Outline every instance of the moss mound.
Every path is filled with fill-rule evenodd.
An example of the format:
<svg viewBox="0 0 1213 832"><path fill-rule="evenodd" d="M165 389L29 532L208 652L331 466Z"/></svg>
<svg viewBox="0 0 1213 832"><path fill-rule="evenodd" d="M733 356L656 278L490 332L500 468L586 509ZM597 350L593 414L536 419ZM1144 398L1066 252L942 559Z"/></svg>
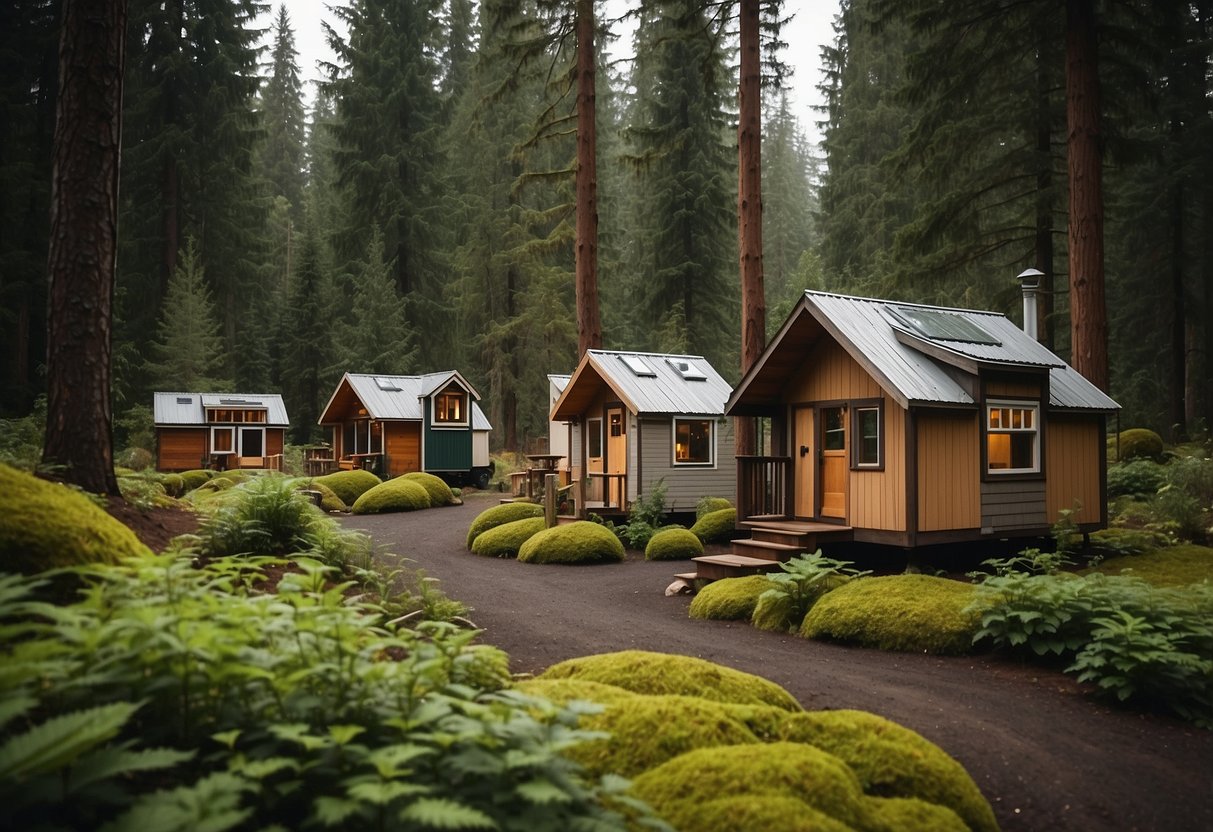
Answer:
<svg viewBox="0 0 1213 832"><path fill-rule="evenodd" d="M960 764L935 745L913 731L874 714L851 710L807 712L790 716L773 728L781 739L813 745L841 759L855 772L865 793L887 797L916 798L948 808L957 815L975 832L996 832L998 826L992 809L972 779Z"/></svg>
<svg viewBox="0 0 1213 832"><path fill-rule="evenodd" d="M521 502L511 502L494 506L479 514L473 521L468 530L466 542L467 547L471 549L474 541L482 533L492 528L518 520L543 516L543 508L537 504Z"/></svg>
<svg viewBox="0 0 1213 832"><path fill-rule="evenodd" d="M678 528L668 528L656 532L650 539L645 548L645 559L658 561L669 560L684 560L702 555L704 551L702 543L696 535L689 530Z"/></svg>
<svg viewBox="0 0 1213 832"><path fill-rule="evenodd" d="M161 476L159 480L160 484L164 488L166 495L173 497L181 497L185 492L185 480L181 475L173 473L169 473Z"/></svg>
<svg viewBox="0 0 1213 832"><path fill-rule="evenodd" d="M488 557L516 557L524 544L537 534L545 529L545 521L543 517L532 517L495 526L477 536L471 547L471 551L475 554Z"/></svg>
<svg viewBox="0 0 1213 832"><path fill-rule="evenodd" d="M1159 434L1151 430L1142 428L1133 428L1121 432L1118 437L1119 445L1119 459L1124 460L1140 458L1146 458L1157 459L1162 455L1164 447L1163 441Z"/></svg>
<svg viewBox="0 0 1213 832"><path fill-rule="evenodd" d="M551 564L588 564L618 562L625 559L624 547L617 536L604 526L588 521L579 521L546 529L529 538L518 551L518 561L528 563Z"/></svg>
<svg viewBox="0 0 1213 832"><path fill-rule="evenodd" d="M126 557L149 555L149 551L126 526L113 518L81 492L66 486L44 481L4 464L0 464L0 571L13 571L31 574L48 569L99 562L114 563Z"/></svg>
<svg viewBox="0 0 1213 832"><path fill-rule="evenodd" d="M1199 583L1206 580L1213 582L1213 548L1196 545L1177 545L1144 554L1110 558L1092 570L1109 575L1126 575L1139 578L1157 586L1180 586Z"/></svg>
<svg viewBox="0 0 1213 832"><path fill-rule="evenodd" d="M1119 527L1113 527L1090 533L1090 552L1110 557L1120 555L1135 555L1157 550L1166 547L1169 542L1167 535L1157 531Z"/></svg>
<svg viewBox="0 0 1213 832"><path fill-rule="evenodd" d="M316 482L323 484L333 491L344 504L352 506L362 494L381 483L379 477L365 470L341 471L315 478Z"/></svg>
<svg viewBox="0 0 1213 832"><path fill-rule="evenodd" d="M317 478L299 480L298 486L300 490L318 491L321 495L320 508L326 512L342 512L349 511L349 508L331 488L323 483L319 482Z"/></svg>
<svg viewBox="0 0 1213 832"><path fill-rule="evenodd" d="M755 609L759 596L773 586L764 575L753 575L744 577L723 579L712 582L698 592L692 600L689 611L690 617L700 619L725 620L749 620Z"/></svg>
<svg viewBox="0 0 1213 832"><path fill-rule="evenodd" d="M614 685L636 693L696 696L713 701L749 705L768 705L794 712L802 710L798 702L781 687L763 678L692 657L632 650L571 659L548 668L539 679L578 679Z"/></svg>
<svg viewBox="0 0 1213 832"><path fill-rule="evenodd" d="M868 797L864 802L869 816L865 827L873 832L906 832L913 829L922 832L969 832L969 828L957 814L946 807L913 798L892 798Z"/></svg>
<svg viewBox="0 0 1213 832"><path fill-rule="evenodd" d="M690 530L703 542L707 543L727 539L735 529L736 517L736 509L730 507L707 513L697 520Z"/></svg>
<svg viewBox="0 0 1213 832"><path fill-rule="evenodd" d="M515 683L515 689L522 693L533 696L542 697L559 704L564 704L576 700L591 702L606 706L637 699L640 695L614 685L574 678L549 679L545 678L531 678Z"/></svg>
<svg viewBox="0 0 1213 832"><path fill-rule="evenodd" d="M214 472L204 469L195 469L182 472L179 475L184 483L183 494L195 489L212 478Z"/></svg>
<svg viewBox="0 0 1213 832"><path fill-rule="evenodd" d="M718 798L699 805L686 807L682 829L698 832L839 832L854 832L851 827L819 811L803 801L792 797L773 794L750 794L737 797Z"/></svg>
<svg viewBox="0 0 1213 832"><path fill-rule="evenodd" d="M351 510L354 514L372 514L421 510L430 507L430 498L425 488L416 482L400 477L379 484L367 490L354 501Z"/></svg>
<svg viewBox="0 0 1213 832"><path fill-rule="evenodd" d="M430 504L435 507L455 504L457 500L450 486L438 476L424 472L412 472L403 474L402 478L415 482L423 487L429 496Z"/></svg>
<svg viewBox="0 0 1213 832"><path fill-rule="evenodd" d="M887 650L926 652L936 654L959 654L971 651L973 635L979 627L980 613L963 611L976 599L975 586L943 578L911 574L855 579L827 593L814 604L801 625L800 634L808 638L829 638Z"/></svg>
<svg viewBox="0 0 1213 832"><path fill-rule="evenodd" d="M700 499L696 506L696 520L702 519L704 515L714 512L733 508L733 504L728 499L721 497L714 497L708 496Z"/></svg>

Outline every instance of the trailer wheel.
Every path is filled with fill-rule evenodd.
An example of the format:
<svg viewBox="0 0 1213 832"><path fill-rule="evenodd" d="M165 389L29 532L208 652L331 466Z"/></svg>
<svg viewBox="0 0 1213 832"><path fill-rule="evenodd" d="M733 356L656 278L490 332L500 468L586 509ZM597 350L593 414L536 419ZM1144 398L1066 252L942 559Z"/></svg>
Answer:
<svg viewBox="0 0 1213 832"><path fill-rule="evenodd" d="M480 490L487 490L491 477L491 469L487 468L478 468L473 470L473 483L476 488Z"/></svg>

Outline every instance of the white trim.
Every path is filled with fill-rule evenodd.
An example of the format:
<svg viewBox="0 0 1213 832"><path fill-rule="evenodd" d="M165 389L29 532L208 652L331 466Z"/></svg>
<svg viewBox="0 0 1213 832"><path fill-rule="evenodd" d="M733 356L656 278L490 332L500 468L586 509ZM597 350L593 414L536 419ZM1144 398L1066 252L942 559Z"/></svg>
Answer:
<svg viewBox="0 0 1213 832"><path fill-rule="evenodd" d="M671 466L681 468L685 467L696 468L717 468L715 418L704 416L676 416L671 419ZM708 461L681 461L677 459L678 428L679 422L707 423L709 429L708 441L709 457Z"/></svg>
<svg viewBox="0 0 1213 832"><path fill-rule="evenodd" d="M237 425L237 447L239 450L239 456L252 456L244 452L243 439L245 430L255 430L260 432L261 436L261 452L255 456L267 456L268 454L266 443L266 432L264 426L258 425Z"/></svg>
<svg viewBox="0 0 1213 832"><path fill-rule="evenodd" d="M1033 474L1041 472L1041 438L1040 403L1036 400L987 399L985 403L983 431L986 442L986 473L992 476L1016 474ZM1033 466L1025 468L991 468L989 456L989 436L994 435L1030 435L1033 439L1032 450ZM1000 409L1018 410L1031 414L1032 427L991 427L991 412Z"/></svg>
<svg viewBox="0 0 1213 832"><path fill-rule="evenodd" d="M856 434L853 439L854 449L854 469L877 469L882 466L884 454L883 407L878 405L858 405L854 407L855 413L854 421ZM861 414L867 410L875 411L877 415L876 424L876 438L877 442L876 461L872 462L861 462L864 437L861 431L862 423Z"/></svg>
<svg viewBox="0 0 1213 832"><path fill-rule="evenodd" d="M434 391L430 396L430 426L435 429L469 428L471 423L471 413L472 397L470 391L452 380L452 382ZM462 390L463 404L465 418L461 421L439 421L436 416L436 402L439 397L448 394L452 386L458 387Z"/></svg>
<svg viewBox="0 0 1213 832"><path fill-rule="evenodd" d="M236 425L232 424L224 424L210 426L209 447L209 454L229 454L238 455L238 448L239 436L236 432ZM231 450L225 451L219 451L215 450L215 434L220 431L227 431L231 437Z"/></svg>

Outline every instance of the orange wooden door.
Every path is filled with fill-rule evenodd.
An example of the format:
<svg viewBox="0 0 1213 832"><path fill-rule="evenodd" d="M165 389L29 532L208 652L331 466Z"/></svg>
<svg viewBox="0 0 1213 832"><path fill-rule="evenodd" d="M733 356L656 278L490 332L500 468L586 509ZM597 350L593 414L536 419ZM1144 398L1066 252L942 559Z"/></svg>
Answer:
<svg viewBox="0 0 1213 832"><path fill-rule="evenodd" d="M821 410L822 449L821 454L821 516L846 519L847 443L846 416L844 407L828 407Z"/></svg>
<svg viewBox="0 0 1213 832"><path fill-rule="evenodd" d="M607 473L618 474L627 474L627 450L626 413L622 407L610 407L606 412L607 443L605 469ZM624 503L624 478L610 478L607 501L610 505L622 507Z"/></svg>
<svg viewBox="0 0 1213 832"><path fill-rule="evenodd" d="M793 478L793 510L796 517L809 518L815 516L815 482L817 474L814 432L813 434L814 411L810 406L795 410L794 414L793 431Z"/></svg>

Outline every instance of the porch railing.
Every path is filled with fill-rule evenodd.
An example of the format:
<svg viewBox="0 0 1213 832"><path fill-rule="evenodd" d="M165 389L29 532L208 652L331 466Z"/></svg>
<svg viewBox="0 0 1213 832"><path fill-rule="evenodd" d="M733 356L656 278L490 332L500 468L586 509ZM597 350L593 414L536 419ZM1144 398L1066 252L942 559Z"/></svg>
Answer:
<svg viewBox="0 0 1213 832"><path fill-rule="evenodd" d="M789 457L759 456L737 456L737 506L739 519L763 516L788 517L790 508L788 501L788 483L791 461Z"/></svg>

